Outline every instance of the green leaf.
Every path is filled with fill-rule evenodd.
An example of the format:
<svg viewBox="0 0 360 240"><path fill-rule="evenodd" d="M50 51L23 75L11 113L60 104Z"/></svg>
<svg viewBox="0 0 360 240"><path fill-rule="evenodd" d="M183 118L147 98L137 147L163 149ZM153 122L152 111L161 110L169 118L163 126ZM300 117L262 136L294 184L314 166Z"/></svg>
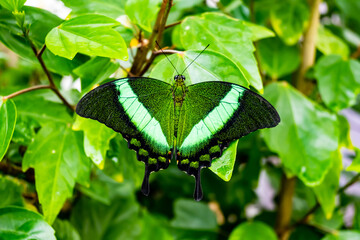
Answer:
<svg viewBox="0 0 360 240"><path fill-rule="evenodd" d="M22 37L22 30L15 24L15 19L10 12L4 9L0 9L0 41L7 47L22 57L38 64L38 61L35 56L26 39ZM51 29L59 25L63 20L59 18L55 15L43 9L24 6L24 10L26 14L25 24L30 26L29 36L39 50L45 42L45 36ZM62 57L56 56L47 49L46 48L42 56L45 63L49 70L64 75L70 75L73 68L74 68L81 64L82 60L78 57L71 61Z"/></svg>
<svg viewBox="0 0 360 240"><path fill-rule="evenodd" d="M22 8L26 1L27 0L0 0L0 5L2 5L2 6L10 11L15 12L19 12Z"/></svg>
<svg viewBox="0 0 360 240"><path fill-rule="evenodd" d="M0 174L0 208L1 208L12 205L13 206L24 206L24 201L22 197L23 186L21 186L21 183L16 178L12 178L7 176L1 176Z"/></svg>
<svg viewBox="0 0 360 240"><path fill-rule="evenodd" d="M19 116L23 117L27 117L31 118L35 120L41 125L45 125L51 122L56 123L71 123L72 119L67 111L66 107L62 104L51 102L39 97L33 97L30 92L27 95L21 96L15 99L15 103L16 103ZM49 91L48 89L43 91Z"/></svg>
<svg viewBox="0 0 360 240"><path fill-rule="evenodd" d="M14 132L16 122L17 114L16 107L14 103L11 99L9 100L4 100L1 96L0 98L0 137L1 135L0 142L0 161L2 160L8 148Z"/></svg>
<svg viewBox="0 0 360 240"><path fill-rule="evenodd" d="M347 118L341 115L337 115L338 120L339 124L339 129L340 135L339 142L341 147L344 147L350 149L354 149L350 135L350 126L348 121Z"/></svg>
<svg viewBox="0 0 360 240"><path fill-rule="evenodd" d="M117 62L115 62L108 58L99 57L95 57L73 70L74 73L78 75L81 79L81 84L82 92L88 92L91 88L105 80L118 69L119 65Z"/></svg>
<svg viewBox="0 0 360 240"><path fill-rule="evenodd" d="M344 14L349 18L358 21L356 22L360 22L360 18L359 14L360 10L360 2L356 0L335 0L336 5L337 5Z"/></svg>
<svg viewBox="0 0 360 240"><path fill-rule="evenodd" d="M347 59L349 56L350 50L347 44L341 39L335 35L329 30L322 26L321 25L318 29L318 34L316 44L317 49L323 53L325 55L332 55L330 54L338 55L342 56L343 59Z"/></svg>
<svg viewBox="0 0 360 240"><path fill-rule="evenodd" d="M76 182L84 185L88 185L90 170L90 163L84 152L81 135L79 132L75 132L71 130L71 126L63 124L51 124L49 123L41 128L32 144L28 147L23 160L23 171L25 171L30 167L35 168L35 179L36 187L40 202L42 206L45 218L51 224L55 219L66 199L72 196L74 186Z"/></svg>
<svg viewBox="0 0 360 240"><path fill-rule="evenodd" d="M282 40L288 45L292 45L296 44L299 40L308 24L309 16L309 9L305 0L285 0L281 1L277 1L275 6L272 7L271 12L271 23L275 31Z"/></svg>
<svg viewBox="0 0 360 240"><path fill-rule="evenodd" d="M252 41L257 41L261 39L272 37L276 36L275 35L275 33L267 28L263 26L255 24L251 22L243 21L244 25L246 25L251 32L252 34L252 38L251 36Z"/></svg>
<svg viewBox="0 0 360 240"><path fill-rule="evenodd" d="M209 207L204 203L200 202L196 202L192 200L182 199L178 199L180 200L176 200L174 207L175 218L171 222L171 226L177 228L184 229L207 230L215 230L217 227L217 223L215 213L211 211ZM196 212L196 215L193 213Z"/></svg>
<svg viewBox="0 0 360 240"><path fill-rule="evenodd" d="M238 84L247 87L250 85L240 70L235 63L223 55L219 53L211 51L204 51L201 55L185 72L184 75L186 78L185 83L188 85L206 81L224 81ZM174 83L174 76L178 74L165 57L156 64L150 74L150 77L162 80L169 83ZM189 63L196 58L201 51L185 51L185 52L169 56L170 61L174 64L175 68L181 73Z"/></svg>
<svg viewBox="0 0 360 240"><path fill-rule="evenodd" d="M321 227L324 229L335 230L339 229L343 226L344 222L344 218L343 214L341 210L338 210L334 211L333 215L329 218L324 215L323 210L319 209L313 214L313 215L310 220L310 225L317 227Z"/></svg>
<svg viewBox="0 0 360 240"><path fill-rule="evenodd" d="M344 231L340 231L333 233L335 234L329 234L325 236L322 240L359 240L360 238L360 231L350 230L342 230Z"/></svg>
<svg viewBox="0 0 360 240"><path fill-rule="evenodd" d="M315 67L315 76L318 82L319 86L319 90L322 98L325 103L328 107L334 111L339 111L350 106L354 105L356 102L356 97L360 92L360 63L355 60L351 60L347 61L342 59L341 56L335 55L329 55L321 58L317 63Z"/></svg>
<svg viewBox="0 0 360 240"><path fill-rule="evenodd" d="M153 31L152 30L152 22L156 19L157 15L158 12L160 8L159 6L160 0L127 0L125 8L126 15L129 17L132 22L138 25L143 29L149 32Z"/></svg>
<svg viewBox="0 0 360 240"><path fill-rule="evenodd" d="M120 23L110 18L100 15L90 14L88 15L83 15L69 20L57 27L52 29L46 37L45 41L48 48L55 54L72 60L78 52L92 56L100 56L113 58L117 58L123 60L128 60L128 56L126 44L120 34L112 28L121 24Z"/></svg>
<svg viewBox="0 0 360 240"><path fill-rule="evenodd" d="M64 6L68 7L72 9L71 16L77 15L81 15L89 13L92 13L104 15L112 18L116 18L124 14L124 6L126 1L122 0L94 0L90 1L86 0L60 0L66 5Z"/></svg>
<svg viewBox="0 0 360 240"><path fill-rule="evenodd" d="M340 151L331 153L331 158L333 166L329 170L325 176L323 182L319 185L313 188L315 194L322 208L327 219L331 218L333 212L335 208L335 202L339 185L340 177L340 173L342 169L342 157Z"/></svg>
<svg viewBox="0 0 360 240"><path fill-rule="evenodd" d="M142 183L144 174L144 166L142 162L138 161L135 151L129 149L127 141L126 142L119 133L115 138L110 141L110 149L108 152L107 160L103 172L107 175L111 177L116 181L120 183L129 184L133 190L134 190L140 187Z"/></svg>
<svg viewBox="0 0 360 240"><path fill-rule="evenodd" d="M353 160L350 166L348 166L346 170L349 171L354 171L360 173L360 149L356 148L355 149L356 156Z"/></svg>
<svg viewBox="0 0 360 240"><path fill-rule="evenodd" d="M278 79L291 73L299 67L300 61L300 54L298 48L295 46L286 46L283 42L276 38L268 39L259 41L257 46L259 61L263 70L270 76L274 79Z"/></svg>
<svg viewBox="0 0 360 240"><path fill-rule="evenodd" d="M278 153L284 166L288 173L297 175L307 186L314 186L321 183L332 164L332 154L337 151L339 146L338 139L339 139L338 126L336 115L331 114L320 107L317 103L312 102L291 86L285 82L269 84L266 89L264 97L272 103L279 113L282 120L278 126L274 128L263 130L263 134L266 142L271 150Z"/></svg>
<svg viewBox="0 0 360 240"><path fill-rule="evenodd" d="M253 53L255 49L252 43L253 38L256 38L254 33L251 32L253 28L248 26L244 22L219 13L205 13L200 16L193 16L185 18L181 24L181 28L182 38L181 36L182 45L187 49L192 49L201 50L208 44L210 44L209 49L223 54L231 59L241 70L247 81L258 90L263 90L262 82L255 57Z"/></svg>
<svg viewBox="0 0 360 240"><path fill-rule="evenodd" d="M49 224L46 223L40 215L36 213L22 208L13 207L0 208L0 239L6 239L23 240L27 239L48 240L56 240L54 235L54 231Z"/></svg>
<svg viewBox="0 0 360 240"><path fill-rule="evenodd" d="M146 212L144 212L143 215L142 224L143 226L141 234L141 240L151 240L155 239L160 240L173 240L175 239L169 232L165 227L163 222L159 221L156 217L156 216L157 215L153 216Z"/></svg>
<svg viewBox="0 0 360 240"><path fill-rule="evenodd" d="M86 155L91 158L94 163L101 169L104 168L106 153L109 148L109 144L111 139L115 137L117 134L116 132L104 125L98 122L93 120L80 117L77 116L75 122L73 126L73 130L80 131L84 131L84 147Z"/></svg>
<svg viewBox="0 0 360 240"><path fill-rule="evenodd" d="M115 199L112 204L108 206L87 198L82 198L75 206L71 213L71 222L75 227L79 233L82 239L101 240L126 239L126 240L139 239L141 230L141 226L138 220L139 210L138 204L132 199Z"/></svg>
<svg viewBox="0 0 360 240"><path fill-rule="evenodd" d="M230 180L232 176L234 166L236 159L236 154L237 150L238 140L232 142L229 146L224 152L220 158L215 158L217 159L212 160L211 166L209 169L212 171L222 179L225 181L230 181Z"/></svg>
<svg viewBox="0 0 360 240"><path fill-rule="evenodd" d="M265 240L263 239L270 240L276 240L277 238L275 233L274 230L267 225L261 222L255 222L246 222L239 225L232 231L230 235L229 240Z"/></svg>
<svg viewBox="0 0 360 240"><path fill-rule="evenodd" d="M56 234L55 235L57 240L81 240L79 233L76 230L71 224L69 221L57 219L56 220L53 225L53 227L55 231Z"/></svg>
<svg viewBox="0 0 360 240"><path fill-rule="evenodd" d="M109 205L110 205L111 201L110 197L110 189L109 184L106 184L106 182L91 178L90 186L86 187L87 186L78 185L77 188L82 193L87 196L104 204ZM112 192L114 190L112 189L111 189Z"/></svg>

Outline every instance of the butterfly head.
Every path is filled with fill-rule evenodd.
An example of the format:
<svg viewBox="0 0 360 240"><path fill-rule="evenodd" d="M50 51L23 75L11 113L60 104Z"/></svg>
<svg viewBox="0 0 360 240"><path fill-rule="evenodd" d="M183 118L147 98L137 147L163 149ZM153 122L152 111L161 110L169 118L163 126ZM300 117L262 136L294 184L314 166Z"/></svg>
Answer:
<svg viewBox="0 0 360 240"><path fill-rule="evenodd" d="M181 82L184 82L185 80L185 76L180 74L179 75L175 75L174 78L175 82L179 82L177 83Z"/></svg>

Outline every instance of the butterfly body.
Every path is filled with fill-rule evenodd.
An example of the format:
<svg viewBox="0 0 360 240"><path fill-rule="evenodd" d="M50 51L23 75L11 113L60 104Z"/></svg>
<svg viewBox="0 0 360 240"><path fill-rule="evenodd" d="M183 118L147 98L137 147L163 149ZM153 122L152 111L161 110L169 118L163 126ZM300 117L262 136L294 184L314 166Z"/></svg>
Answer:
<svg viewBox="0 0 360 240"><path fill-rule="evenodd" d="M276 126L280 120L279 116L274 108L261 96L242 86L225 82L204 82L187 86L185 82L185 77L177 74L172 85L156 79L141 77L119 79L96 88L84 96L77 105L76 112L81 116L97 120L123 135L128 142L130 149L137 151L137 158L145 163L145 173L142 190L145 195L149 194L149 177L151 172L167 168L171 159L176 159L179 169L184 171L196 178L194 198L199 201L202 197L202 193L200 181L200 172L202 168L211 166L212 159L219 157L231 142L258 129Z"/></svg>

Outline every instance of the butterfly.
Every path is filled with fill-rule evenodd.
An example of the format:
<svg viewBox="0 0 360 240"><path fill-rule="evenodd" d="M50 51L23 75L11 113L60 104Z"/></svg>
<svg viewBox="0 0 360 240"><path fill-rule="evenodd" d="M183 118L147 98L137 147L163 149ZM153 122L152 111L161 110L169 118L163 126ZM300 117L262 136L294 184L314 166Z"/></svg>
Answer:
<svg viewBox="0 0 360 240"><path fill-rule="evenodd" d="M210 167L213 158L219 158L231 142L244 136L258 129L275 127L280 121L280 117L274 107L261 96L247 88L233 83L214 81L203 82L187 86L185 82L185 76L178 73L174 78L173 85L157 79L142 77L132 77L122 78L102 85L87 93L77 104L76 113L81 116L99 121L122 135L127 140L129 148L136 151L138 160L145 163L145 172L141 190L146 197L150 193L149 182L150 172L155 172L168 167L171 160L177 161L178 168L195 177L195 184L194 199L200 201L203 195L201 185L200 174L202 167Z"/></svg>

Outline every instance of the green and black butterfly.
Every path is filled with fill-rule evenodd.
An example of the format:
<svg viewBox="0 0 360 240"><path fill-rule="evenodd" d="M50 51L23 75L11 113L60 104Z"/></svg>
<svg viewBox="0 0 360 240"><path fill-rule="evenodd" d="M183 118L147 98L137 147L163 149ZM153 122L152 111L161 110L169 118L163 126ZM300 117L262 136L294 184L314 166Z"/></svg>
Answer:
<svg viewBox="0 0 360 240"><path fill-rule="evenodd" d="M178 168L195 177L196 181L194 196L195 200L203 199L200 180L200 172L203 167L210 167L212 159L220 157L231 142L244 136L258 129L274 127L280 122L280 117L272 105L261 96L242 86L226 82L204 82L186 86L185 77L181 74L174 76L174 81L172 85L157 79L142 77L132 77L119 79L100 86L86 94L79 102L76 109L77 114L83 117L94 119L120 133L128 142L129 148L137 151L137 158L145 163L145 174L141 190L145 195L149 195L149 173L162 169L166 169L172 159L177 160Z"/></svg>

